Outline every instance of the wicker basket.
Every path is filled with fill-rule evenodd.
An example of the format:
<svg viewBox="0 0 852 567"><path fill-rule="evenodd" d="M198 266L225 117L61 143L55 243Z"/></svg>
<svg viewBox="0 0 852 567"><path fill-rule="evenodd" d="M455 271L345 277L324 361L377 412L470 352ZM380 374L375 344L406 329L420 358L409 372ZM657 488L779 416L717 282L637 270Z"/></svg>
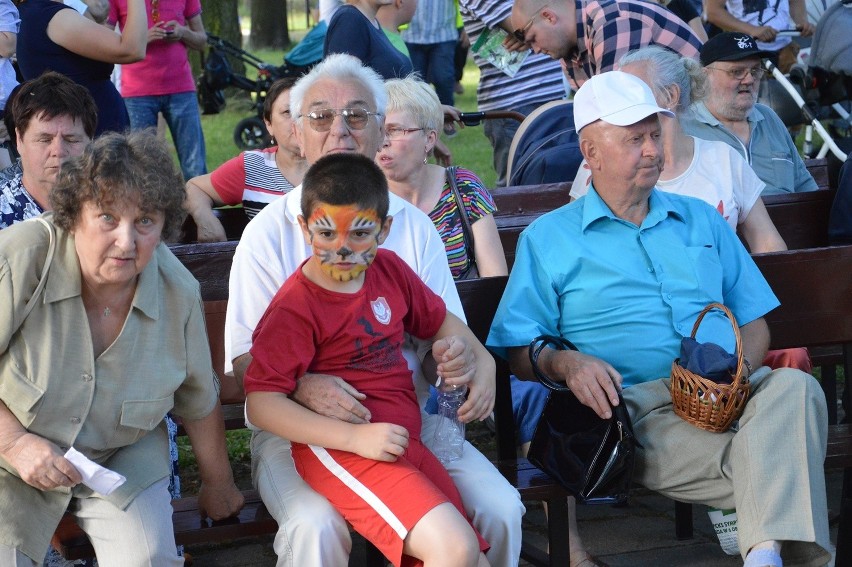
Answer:
<svg viewBox="0 0 852 567"><path fill-rule="evenodd" d="M736 343L737 367L732 384L718 384L708 379L693 373L680 366L678 357L672 364L670 389L675 413L692 425L711 432L724 432L729 428L732 422L740 417L750 394L750 385L747 378L742 378L743 366L743 356L740 333L735 318L729 309L720 303L712 303L703 309L695 322L691 336L695 337L698 328L705 315L714 308L722 310L729 319L733 327Z"/></svg>

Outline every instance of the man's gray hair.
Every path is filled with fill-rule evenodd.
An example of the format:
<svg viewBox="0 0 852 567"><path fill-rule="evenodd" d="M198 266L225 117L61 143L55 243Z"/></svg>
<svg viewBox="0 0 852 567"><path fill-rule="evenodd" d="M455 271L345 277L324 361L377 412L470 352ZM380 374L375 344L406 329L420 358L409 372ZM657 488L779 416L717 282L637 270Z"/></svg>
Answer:
<svg viewBox="0 0 852 567"><path fill-rule="evenodd" d="M371 68L366 66L357 58L349 54L335 53L327 56L308 73L297 82L290 91L290 113L300 128L302 123L300 116L305 95L316 82L325 79L337 82L347 81L360 83L372 94L375 104L375 111L384 115L386 110L387 100L387 95L383 80L379 74Z"/></svg>
<svg viewBox="0 0 852 567"><path fill-rule="evenodd" d="M676 85L680 88L680 99L676 108L671 109L679 114L690 106L693 101L704 97L706 89L706 76L699 62L693 59L682 56L668 49L656 45L652 45L628 52L618 61L618 68L622 70L628 64L649 63L650 86L656 97L665 100L665 107L670 104L667 86Z"/></svg>

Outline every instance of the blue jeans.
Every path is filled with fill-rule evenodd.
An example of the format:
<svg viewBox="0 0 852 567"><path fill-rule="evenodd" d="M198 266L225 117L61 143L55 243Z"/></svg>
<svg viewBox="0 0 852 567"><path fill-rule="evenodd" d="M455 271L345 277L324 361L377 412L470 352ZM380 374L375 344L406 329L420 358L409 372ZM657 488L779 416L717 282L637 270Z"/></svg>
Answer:
<svg viewBox="0 0 852 567"><path fill-rule="evenodd" d="M501 119L484 120L483 131L491 143L493 150L493 166L498 175L496 187L505 187L507 182L507 167L510 147L514 136L520 125L517 120L506 118ZM514 108L502 109L516 111L527 116L544 102L522 105Z"/></svg>
<svg viewBox="0 0 852 567"><path fill-rule="evenodd" d="M429 44L422 44L406 43L414 69L425 82L433 84L441 104L454 105L455 65L455 58L456 40L451 41Z"/></svg>
<svg viewBox="0 0 852 567"><path fill-rule="evenodd" d="M157 113L162 112L171 133L177 152L183 175L186 180L207 173L206 162L206 151L196 94L194 91L167 95L128 97L124 99L130 117L131 129L136 130L157 126Z"/></svg>

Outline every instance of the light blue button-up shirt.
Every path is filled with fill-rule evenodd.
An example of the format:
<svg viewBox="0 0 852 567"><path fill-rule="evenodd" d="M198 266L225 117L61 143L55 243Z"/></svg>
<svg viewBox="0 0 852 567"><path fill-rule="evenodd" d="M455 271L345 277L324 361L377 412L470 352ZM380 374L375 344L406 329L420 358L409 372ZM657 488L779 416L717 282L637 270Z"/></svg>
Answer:
<svg viewBox="0 0 852 567"><path fill-rule="evenodd" d="M672 362L679 354L681 338L689 335L700 311L711 302L721 302L732 310L740 326L757 319L780 304L739 239L714 208L696 199L653 190L649 199L650 211L640 226L616 217L592 187L587 196L539 218L522 233L507 288L500 304L486 344L505 357L507 347L524 346L540 334L558 334L573 342L581 351L608 361L623 375L625 387L669 375ZM734 352L733 328L723 313L715 310L704 318L696 338L702 342L714 342Z"/></svg>
<svg viewBox="0 0 852 567"><path fill-rule="evenodd" d="M722 141L730 145L743 156L766 186L761 195L766 195L814 191L818 189L818 185L808 171L794 143L782 121L772 109L759 103L754 106L747 118L750 129L750 138L747 146L712 115L703 102L697 101L690 106L690 110L681 117L681 125L686 133L699 138Z"/></svg>

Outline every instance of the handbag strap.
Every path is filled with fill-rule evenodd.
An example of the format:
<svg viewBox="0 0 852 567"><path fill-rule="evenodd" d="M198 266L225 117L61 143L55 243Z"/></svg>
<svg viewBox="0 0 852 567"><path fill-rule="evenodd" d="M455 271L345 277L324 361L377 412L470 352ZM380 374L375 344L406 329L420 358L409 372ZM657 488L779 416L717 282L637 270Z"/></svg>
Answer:
<svg viewBox="0 0 852 567"><path fill-rule="evenodd" d="M43 290L46 283L49 270L55 253L56 240L54 226L41 217L36 217L28 220L40 222L47 228L49 236L48 250L40 278L37 286L32 295L26 304L20 320L14 328L19 329L36 304Z"/></svg>
<svg viewBox="0 0 852 567"><path fill-rule="evenodd" d="M579 350L573 343L561 337L552 335L542 335L533 339L529 346L529 355L532 368L535 375L542 385L555 392L568 392L572 391L565 384L556 382L544 374L537 362L541 352L548 346L553 347L557 350ZM623 433L633 437L632 422L620 391L618 395L619 402L617 406L613 406L613 417L625 427ZM642 446L636 439L637 446Z"/></svg>
<svg viewBox="0 0 852 567"><path fill-rule="evenodd" d="M446 175L447 181L455 198L461 221L462 230L468 258L469 266L476 266L475 251L475 244L472 229L462 197L457 185L456 176L457 166L451 166L446 168Z"/></svg>
<svg viewBox="0 0 852 567"><path fill-rule="evenodd" d="M577 347L569 341L561 337L552 335L541 335L533 340L529 346L529 355L532 368L536 377L544 386L553 391L558 391L562 392L571 390L565 384L557 383L544 374L539 367L537 361L542 351L549 346L553 347L557 350L571 350L578 351Z"/></svg>

